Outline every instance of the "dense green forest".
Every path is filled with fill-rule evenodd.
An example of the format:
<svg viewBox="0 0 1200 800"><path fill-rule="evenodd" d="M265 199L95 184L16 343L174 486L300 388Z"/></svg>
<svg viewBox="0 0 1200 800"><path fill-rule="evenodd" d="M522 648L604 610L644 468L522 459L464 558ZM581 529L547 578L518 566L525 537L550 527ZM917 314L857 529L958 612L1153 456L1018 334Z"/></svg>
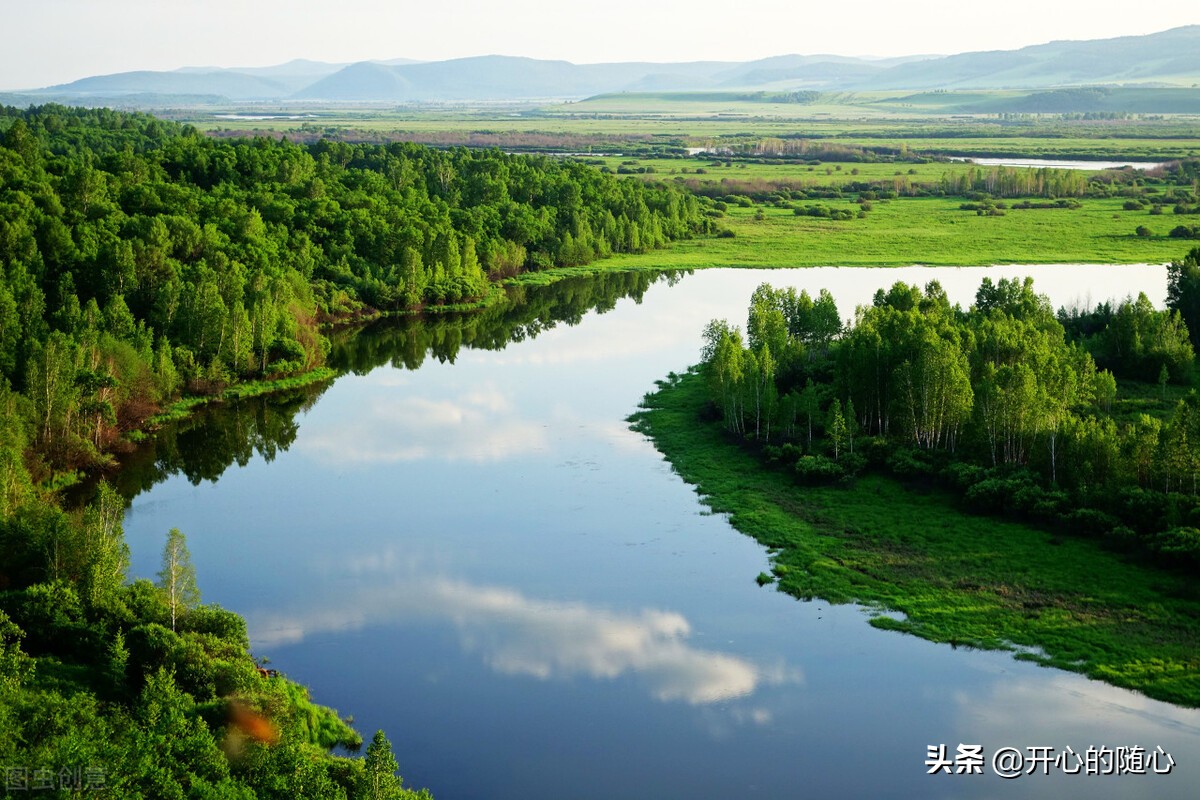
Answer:
<svg viewBox="0 0 1200 800"><path fill-rule="evenodd" d="M984 280L970 309L952 306L936 281L922 289L899 282L857 312L853 324L844 330L832 297L762 286L754 293L745 330L717 320L706 328L702 370L714 408L728 430L760 444L765 458L792 471L800 482L827 483L877 468L910 480L939 482L959 492L966 507L985 513L1003 514L1106 540L1188 570L1200 566L1200 394L1187 392L1167 415L1145 414L1121 399L1124 391L1166 395L1169 385L1191 385L1194 366L1194 331L1200 330L1200 248L1169 266L1169 309L1157 312L1144 296L1095 308L1054 311L1030 280Z"/></svg>
<svg viewBox="0 0 1200 800"><path fill-rule="evenodd" d="M465 149L441 151L410 144L358 145L323 141L306 147L267 139L216 142L192 129L140 115L46 107L0 111L0 267L0 377L24 399L18 403L35 454L35 475L95 461L128 429L182 389L204 393L241 378L293 374L322 364L327 347L319 323L384 310L417 309L475 301L495 291L493 281L530 269L583 264L613 253L644 251L709 228L696 199L681 190L649 187L606 176L580 163Z"/></svg>
<svg viewBox="0 0 1200 800"><path fill-rule="evenodd" d="M8 771L8 790L41 790L60 797L86 788L111 797L406 797L386 737L378 733L361 759L331 755L332 747L357 749L363 741L334 711L313 704L304 688L262 669L250 654L245 622L234 613L201 604L182 533L170 532L159 582L127 581L128 554L121 528L125 500L104 483L77 509L63 508L53 491L78 469L105 465L143 421L181 393L212 393L232 383L308 372L324 363L331 346L321 324L384 312L473 303L497 292L493 282L531 268L582 264L610 253L641 251L708 228L695 199L679 191L623 182L579 164L483 151L437 151L413 145L292 144L270 140L214 141L186 128L139 115L45 107L0 111L0 591L0 755ZM287 437L278 430L262 446Z"/></svg>

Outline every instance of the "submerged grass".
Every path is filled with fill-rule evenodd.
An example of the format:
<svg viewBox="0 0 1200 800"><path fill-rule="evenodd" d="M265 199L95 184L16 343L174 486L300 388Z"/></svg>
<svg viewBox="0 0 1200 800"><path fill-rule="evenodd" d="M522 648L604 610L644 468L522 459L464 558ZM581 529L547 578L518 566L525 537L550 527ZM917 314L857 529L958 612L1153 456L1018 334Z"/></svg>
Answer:
<svg viewBox="0 0 1200 800"><path fill-rule="evenodd" d="M788 474L765 467L757 456L728 437L719 424L701 419L708 400L702 378L693 372L660 384L630 421L654 443L685 481L692 483L713 511L730 514L731 525L775 551L773 569L781 590L800 598L820 597L835 603L856 602L902 613L904 617L877 616L871 624L954 645L1017 650L1017 658L1074 671L1175 704L1200 707L1200 588L1188 577L1129 561L1089 540L1058 536L1041 529L960 512L949 494L938 491L915 491L888 477L868 476L847 487L799 488Z"/></svg>
<svg viewBox="0 0 1200 800"><path fill-rule="evenodd" d="M235 384L216 394L201 396L186 396L175 402L161 412L146 419L142 426L147 429L153 429L186 418L198 408L211 403L244 399L286 390L332 379L338 375L337 371L328 367L319 367L304 373L271 380L249 381ZM145 436L142 432L136 431L131 435L127 434L128 438L135 441Z"/></svg>

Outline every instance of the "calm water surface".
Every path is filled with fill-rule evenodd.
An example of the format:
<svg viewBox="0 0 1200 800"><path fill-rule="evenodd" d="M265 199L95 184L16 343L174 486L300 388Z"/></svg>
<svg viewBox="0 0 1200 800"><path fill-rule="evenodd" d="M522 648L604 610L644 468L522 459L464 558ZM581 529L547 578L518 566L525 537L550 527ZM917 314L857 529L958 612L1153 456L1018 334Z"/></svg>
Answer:
<svg viewBox="0 0 1200 800"><path fill-rule="evenodd" d="M953 161L970 161L981 166L994 166L1083 170L1097 170L1118 169L1127 166L1137 170L1148 170L1163 166L1164 162L1130 161L1055 160L1049 159L969 157L949 157Z"/></svg>
<svg viewBox="0 0 1200 800"><path fill-rule="evenodd" d="M355 369L324 390L209 415L167 434L124 475L151 487L136 496L126 521L135 575L153 578L168 528L186 532L204 597L246 615L255 651L355 721L360 731L387 730L408 785L431 787L437 798L1026 797L1193 797L1200 773L1200 715L1072 675L1017 662L1006 654L959 650L868 627L864 609L798 601L754 583L767 554L706 508L645 440L622 422L655 380L697 361L701 327L714 316L742 321L750 293L759 282L833 291L844 317L890 282L941 280L953 300L968 304L982 276L1033 275L1057 305L1144 292L1159 306L1166 296L1164 267L817 269L790 271L713 270L651 285L640 302L614 295L645 288L646 277L571 282L529 293L530 313L367 332L335 349L334 360ZM1179 764L1170 776L1109 777L925 775L928 744L1001 746L1162 746Z"/></svg>

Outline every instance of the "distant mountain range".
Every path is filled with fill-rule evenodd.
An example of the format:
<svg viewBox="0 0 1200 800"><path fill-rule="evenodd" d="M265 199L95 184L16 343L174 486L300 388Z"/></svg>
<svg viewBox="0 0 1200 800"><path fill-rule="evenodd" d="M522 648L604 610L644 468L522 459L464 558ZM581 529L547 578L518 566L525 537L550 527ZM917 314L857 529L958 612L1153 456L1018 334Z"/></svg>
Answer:
<svg viewBox="0 0 1200 800"><path fill-rule="evenodd" d="M42 102L49 100L90 104L102 99L169 98L174 104L258 101L404 102L578 99L602 93L737 90L811 90L830 91L1012 89L1095 86L1193 87L1200 83L1200 24L1149 35L1086 41L1060 41L1013 50L887 59L870 59L823 55L787 55L746 62L624 63L584 64L495 55L419 63L403 59L339 64L303 60L266 68L185 68L168 72L139 71L85 78L71 83L6 95L7 102Z"/></svg>

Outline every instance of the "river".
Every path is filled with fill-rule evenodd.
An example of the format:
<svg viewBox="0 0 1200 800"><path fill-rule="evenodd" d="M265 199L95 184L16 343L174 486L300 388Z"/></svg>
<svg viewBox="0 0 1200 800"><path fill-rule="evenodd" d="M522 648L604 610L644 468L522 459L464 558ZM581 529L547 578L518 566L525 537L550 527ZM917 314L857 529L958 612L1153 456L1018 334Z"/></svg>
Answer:
<svg viewBox="0 0 1200 800"><path fill-rule="evenodd" d="M710 270L657 281L642 273L574 280L523 292L516 302L468 318L380 326L337 340L330 361L349 372L328 385L206 413L160 434L119 476L125 491L136 494L125 522L136 577L154 577L168 528L186 532L203 597L246 616L255 653L312 689L315 699L351 716L365 737L385 728L408 786L428 786L439 800L484 798L1085 797L1191 798L1200 779L1200 714L995 652L967 651L869 627L863 608L798 601L753 581L768 564L764 550L707 509L646 440L623 422L657 379L697 361L702 325L717 316L743 323L750 292L762 281L833 292L843 317L891 282L940 280L954 302L969 303L981 278L1032 274L1057 306L1145 292L1160 307L1167 289L1163 266L1056 266L1043 267L756 270ZM1009 781L988 775L926 775L927 747L978 743L989 756L1000 747L1162 747L1177 762L1170 776L1029 775Z"/></svg>
<svg viewBox="0 0 1200 800"><path fill-rule="evenodd" d="M950 161L968 161L981 166L999 166L1019 168L1041 168L1096 171L1129 168L1144 171L1163 167L1166 162L1130 161L1057 160L1052 159L989 157L973 157L951 156Z"/></svg>

